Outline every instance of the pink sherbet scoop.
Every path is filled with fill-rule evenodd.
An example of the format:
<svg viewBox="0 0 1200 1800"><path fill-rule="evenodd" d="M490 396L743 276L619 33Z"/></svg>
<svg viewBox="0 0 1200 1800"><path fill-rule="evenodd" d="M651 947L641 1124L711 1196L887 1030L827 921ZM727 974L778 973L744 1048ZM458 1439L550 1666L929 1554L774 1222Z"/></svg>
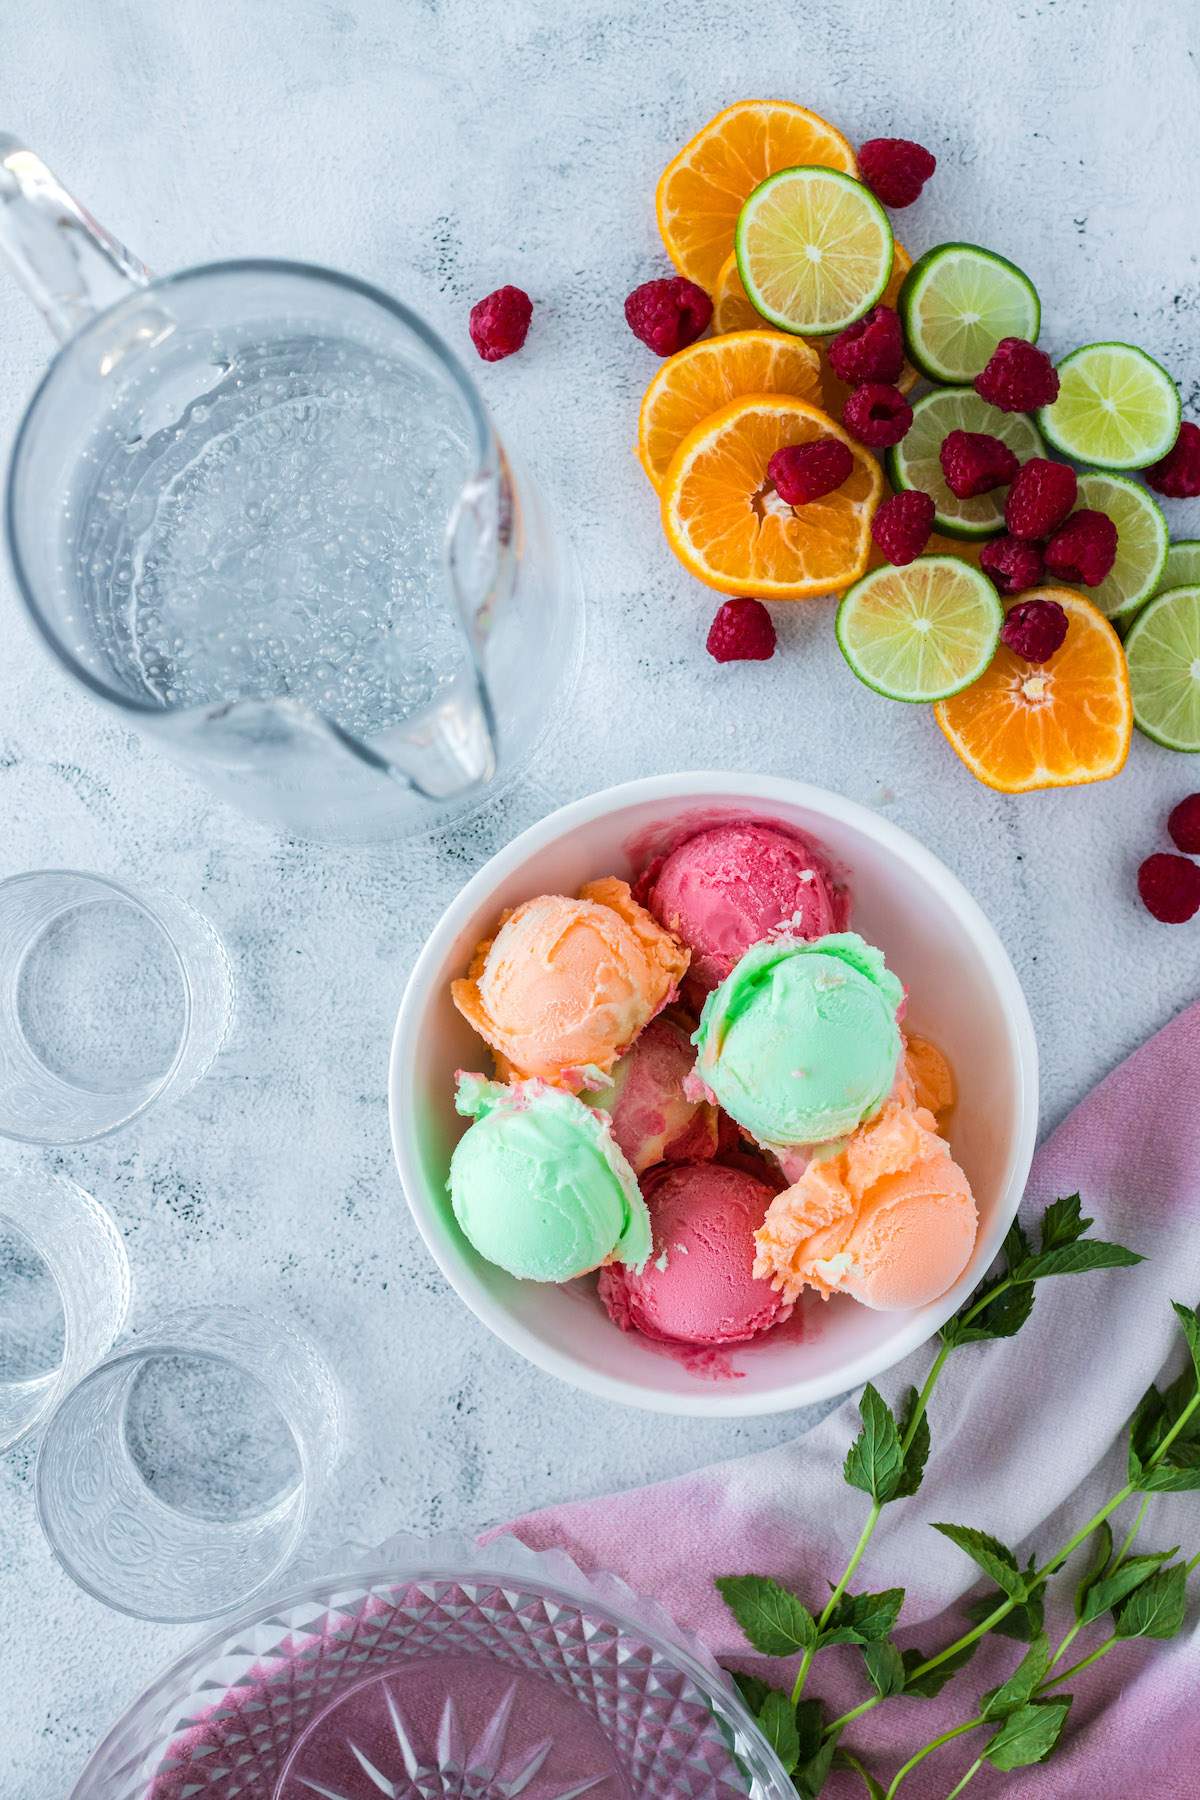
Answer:
<svg viewBox="0 0 1200 1800"><path fill-rule="evenodd" d="M644 877L638 893L656 919L683 940L693 954L686 982L695 990L707 994L723 980L746 950L782 926L809 941L845 928L849 914L848 897L836 886L826 859L808 840L764 824L744 823L717 827L686 840Z"/></svg>
<svg viewBox="0 0 1200 1800"><path fill-rule="evenodd" d="M656 1341L712 1346L744 1341L791 1315L791 1305L765 1280L754 1277L755 1230L761 1227L774 1192L769 1184L740 1169L706 1161L659 1166L641 1184L655 1235L652 1254L639 1273L619 1263L601 1269L598 1289L613 1321L626 1331L635 1330Z"/></svg>

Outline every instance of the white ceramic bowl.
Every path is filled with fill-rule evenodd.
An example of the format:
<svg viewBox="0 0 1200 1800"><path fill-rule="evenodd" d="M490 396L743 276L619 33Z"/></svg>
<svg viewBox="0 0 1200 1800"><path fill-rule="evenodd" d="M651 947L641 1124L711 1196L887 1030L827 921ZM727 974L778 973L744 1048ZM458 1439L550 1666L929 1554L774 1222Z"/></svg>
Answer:
<svg viewBox="0 0 1200 1800"><path fill-rule="evenodd" d="M471 879L439 920L413 970L398 1016L391 1058L389 1097L394 1151L410 1208L434 1260L469 1308L506 1343L549 1372L606 1399L677 1414L727 1418L791 1409L850 1390L894 1364L929 1338L970 1292L997 1252L1022 1195L1032 1157L1037 1121L1037 1051L1029 1012L1012 963L981 908L942 864L906 833L856 803L795 781L741 774L687 773L629 782L562 808L515 839ZM879 947L909 990L907 1025L941 1045L955 1072L960 1094L950 1127L951 1148L972 1183L981 1219L973 1258L958 1284L934 1303L908 1312L875 1312L847 1298L805 1301L805 1338L789 1327L721 1355L727 1379L695 1371L609 1321L589 1277L562 1287L519 1281L477 1256L454 1220L445 1186L451 1151L467 1124L452 1107L456 1068L490 1069L489 1052L451 1004L450 981L465 973L475 943L491 932L502 909L544 892L574 893L588 879L609 875L632 878L651 857L703 826L751 817L796 826L821 844L850 883L853 928Z"/></svg>

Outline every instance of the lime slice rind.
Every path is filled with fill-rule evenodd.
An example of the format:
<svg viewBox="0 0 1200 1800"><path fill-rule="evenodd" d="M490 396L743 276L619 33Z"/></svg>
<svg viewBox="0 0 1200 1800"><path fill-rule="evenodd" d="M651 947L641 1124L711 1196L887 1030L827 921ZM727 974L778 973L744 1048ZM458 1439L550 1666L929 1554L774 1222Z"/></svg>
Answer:
<svg viewBox="0 0 1200 1800"><path fill-rule="evenodd" d="M885 292L891 273L894 250L891 228L881 205L863 184L837 171L813 165L777 171L754 189L742 208L735 237L735 251L742 284L752 305L769 323L799 336L822 337L837 333L869 311Z"/></svg>
<svg viewBox="0 0 1200 1800"><path fill-rule="evenodd" d="M1125 647L1135 725L1142 733L1167 749L1200 754L1200 585L1171 589L1151 601L1132 626Z"/></svg>
<svg viewBox="0 0 1200 1800"><path fill-rule="evenodd" d="M962 501L946 485L938 456L942 442L955 429L987 433L1008 444L1020 462L1045 455L1045 446L1033 420L1025 413L1006 413L986 402L970 388L940 388L915 402L913 422L903 441L888 450L884 459L889 480L896 493L913 488L930 494L935 503L935 531L958 540L979 541L1004 531L1004 508L1008 486Z"/></svg>
<svg viewBox="0 0 1200 1800"><path fill-rule="evenodd" d="M1079 474L1076 508L1097 510L1107 515L1118 529L1118 546L1114 567L1103 583L1087 590L1087 596L1109 620L1129 620L1157 589L1168 552L1168 526L1161 508L1146 489L1124 476L1097 469Z"/></svg>
<svg viewBox="0 0 1200 1800"><path fill-rule="evenodd" d="M1137 347L1115 342L1082 346L1056 366L1061 386L1056 401L1038 411L1038 422L1048 442L1062 454L1105 470L1125 471L1145 468L1165 456L1178 437L1181 415L1179 391L1165 369Z"/></svg>
<svg viewBox="0 0 1200 1800"><path fill-rule="evenodd" d="M910 361L929 379L948 384L969 385L987 364L1001 339L1016 336L1035 343L1040 329L1040 304L1036 289L1021 269L993 251L965 243L946 243L928 251L914 265L901 287L898 303Z"/></svg>
<svg viewBox="0 0 1200 1800"><path fill-rule="evenodd" d="M994 656L1004 613L994 587L981 572L954 556L924 556L903 567L888 565L870 572L847 590L837 610L836 631L838 643L855 676L886 698L913 704L926 704L952 696L979 678Z"/></svg>
<svg viewBox="0 0 1200 1800"><path fill-rule="evenodd" d="M1200 585L1200 540L1179 540L1169 545L1163 567L1156 586L1149 598L1153 599L1173 588Z"/></svg>

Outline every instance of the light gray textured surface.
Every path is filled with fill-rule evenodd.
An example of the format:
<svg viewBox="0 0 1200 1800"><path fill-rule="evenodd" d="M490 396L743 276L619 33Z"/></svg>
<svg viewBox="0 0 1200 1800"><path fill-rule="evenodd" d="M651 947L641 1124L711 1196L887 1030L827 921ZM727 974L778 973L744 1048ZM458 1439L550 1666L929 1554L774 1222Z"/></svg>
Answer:
<svg viewBox="0 0 1200 1800"><path fill-rule="evenodd" d="M1043 342L1056 354L1098 337L1136 340L1169 365L1191 404L1200 372L1196 13L1176 0L870 4L633 0L293 0L43 1L0 13L3 118L155 269L252 252L324 261L378 282L414 305L463 352L468 305L503 281L526 286L537 306L523 354L477 374L501 430L523 447L570 526L589 577L587 675L569 720L514 799L472 831L384 853L336 854L279 839L223 809L52 670L0 577L0 873L63 863L167 883L211 914L236 959L242 999L236 1038L210 1078L180 1105L100 1145L47 1160L88 1186L119 1219L135 1270L137 1319L186 1298L268 1300L288 1307L331 1347L349 1399L348 1446L322 1532L378 1538L400 1527L476 1526L538 1503L652 1479L794 1436L797 1416L717 1426L621 1412L572 1392L518 1361L466 1315L415 1238L391 1164L384 1097L389 1032L407 971L426 931L465 877L513 832L560 802L637 774L703 765L796 774L881 808L944 857L994 918L1026 984L1042 1049L1044 1124L1051 1125L1104 1071L1198 992L1200 928L1157 927L1134 903L1133 876L1174 800L1200 783L1196 764L1136 740L1126 772L1101 788L1003 799L978 786L952 756L928 711L891 706L857 684L836 651L828 604L776 609L781 651L770 664L717 668L702 649L714 602L671 558L634 455L637 400L656 363L625 329L619 303L635 282L669 271L653 225L653 182L678 145L723 104L754 93L809 103L851 136L913 135L939 156L938 176L899 228L913 254L948 236L988 243L1028 269L1043 295ZM110 1718L191 1633L127 1620L82 1597L53 1563L34 1520L28 1453L0 1462L0 1791L10 1800L59 1795ZM7 443L51 346L8 281L0 282L0 437ZM1200 506L1168 505L1174 534L1200 533Z"/></svg>

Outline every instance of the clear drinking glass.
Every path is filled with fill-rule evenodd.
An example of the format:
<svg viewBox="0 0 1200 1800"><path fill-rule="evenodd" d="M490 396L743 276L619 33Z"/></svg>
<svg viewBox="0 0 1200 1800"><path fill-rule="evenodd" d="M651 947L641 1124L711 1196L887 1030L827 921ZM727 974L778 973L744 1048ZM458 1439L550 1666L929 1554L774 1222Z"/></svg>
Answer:
<svg viewBox="0 0 1200 1800"><path fill-rule="evenodd" d="M220 1049L233 1018L234 986L229 960L213 927L190 904L160 889L133 891L97 874L57 870L25 873L0 882L0 1134L29 1143L60 1144L89 1141L126 1124L162 1098L177 1098L205 1074Z"/></svg>
<svg viewBox="0 0 1200 1800"><path fill-rule="evenodd" d="M549 531L534 487L515 474L466 371L417 315L366 283L317 267L259 260L211 265L156 280L85 213L30 151L0 135L0 250L64 345L36 393L17 437L7 492L7 532L18 588L45 643L74 677L234 802L298 834L352 842L426 830L518 773L563 706L582 651L582 601L570 548Z"/></svg>
<svg viewBox="0 0 1200 1800"><path fill-rule="evenodd" d="M260 1593L296 1555L319 1492L336 1461L340 1406L333 1377L319 1351L289 1324L241 1307L184 1308L154 1324L97 1367L65 1397L45 1429L35 1470L36 1503L43 1530L59 1562L79 1585L117 1610L156 1621L190 1621L215 1617Z"/></svg>
<svg viewBox="0 0 1200 1800"><path fill-rule="evenodd" d="M124 1322L130 1298L129 1267L124 1245L108 1213L88 1194L64 1177L33 1169L0 1168L0 1451L6 1450L34 1431L55 1405L112 1347Z"/></svg>

